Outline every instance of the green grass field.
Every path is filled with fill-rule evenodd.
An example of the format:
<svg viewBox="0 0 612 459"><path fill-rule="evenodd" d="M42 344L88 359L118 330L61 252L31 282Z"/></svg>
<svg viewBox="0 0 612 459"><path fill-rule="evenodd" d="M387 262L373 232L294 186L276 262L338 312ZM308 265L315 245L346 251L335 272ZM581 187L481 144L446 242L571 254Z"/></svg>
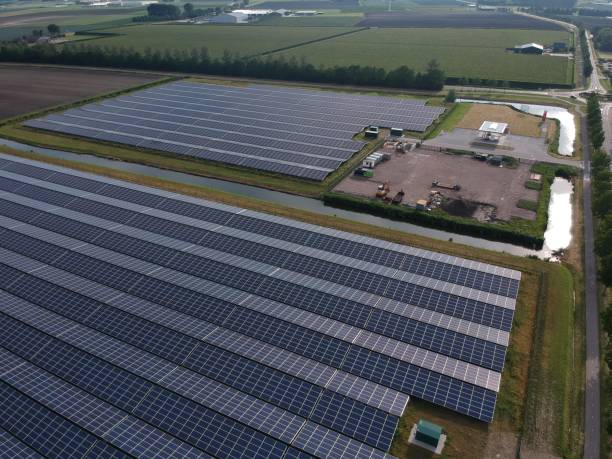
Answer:
<svg viewBox="0 0 612 459"><path fill-rule="evenodd" d="M149 47L153 49L188 50L206 47L211 56L222 56L225 50L245 56L249 56L330 36L349 31L351 28L321 27L312 27L290 28L270 26L230 25L161 25L149 24L143 25L103 30L120 35L102 38L91 43L107 46L130 46L142 51Z"/></svg>
<svg viewBox="0 0 612 459"><path fill-rule="evenodd" d="M521 55L506 52L505 48L532 41L547 44L557 41L569 41L570 35L565 31L460 29L388 29L368 29L351 35L303 46L272 55L301 58L318 65L331 66L335 65L368 64L389 69L404 65L419 70L424 70L429 60L436 59L449 77L458 77L542 83L571 83L572 73L567 69L572 67L572 62L560 57Z"/></svg>

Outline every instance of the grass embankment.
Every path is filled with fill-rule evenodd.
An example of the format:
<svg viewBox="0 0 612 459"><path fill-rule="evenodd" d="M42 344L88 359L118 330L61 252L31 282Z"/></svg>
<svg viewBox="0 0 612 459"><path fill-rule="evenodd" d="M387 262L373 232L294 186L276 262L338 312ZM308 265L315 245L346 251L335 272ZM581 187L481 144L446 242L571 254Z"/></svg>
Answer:
<svg viewBox="0 0 612 459"><path fill-rule="evenodd" d="M541 433L567 431L573 424L575 412L571 409L574 398L569 396L571 372L568 367L571 356L569 341L574 323L572 319L572 277L564 266L552 264L529 258L521 258L502 253L462 245L389 229L381 231L379 227L296 209L203 187L183 184L92 165L86 164L0 147L2 151L26 158L33 159L184 194L365 235L498 265L523 271L523 275L516 308L510 346L506 361L494 422L489 426L483 423L422 401L412 400L401 421L391 452L402 458L422 456L422 451L407 448L405 441L414 420L424 418L441 423L449 436L445 457L479 457L491 452L492 457L504 447L509 447L509 456L514 457L521 432L537 439ZM546 446L556 451L561 451L568 439L555 435L551 437L541 435L552 444ZM554 412L542 412L542 407L556 407ZM545 414L546 423L537 422ZM579 442L574 442L575 451L580 447Z"/></svg>
<svg viewBox="0 0 612 459"><path fill-rule="evenodd" d="M471 104L463 103L455 103L443 116L443 118L426 134L426 138L433 138L439 135L443 132L448 132L452 131L463 118L469 110Z"/></svg>

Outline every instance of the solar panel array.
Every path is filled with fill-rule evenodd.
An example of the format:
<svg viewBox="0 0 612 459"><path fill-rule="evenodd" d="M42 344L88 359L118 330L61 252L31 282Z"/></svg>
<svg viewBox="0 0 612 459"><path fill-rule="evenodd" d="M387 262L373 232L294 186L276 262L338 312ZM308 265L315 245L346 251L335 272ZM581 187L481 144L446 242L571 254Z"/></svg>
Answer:
<svg viewBox="0 0 612 459"><path fill-rule="evenodd" d="M141 457L298 458L319 457L386 458L399 420L411 395L487 422L492 420L520 281L519 272L233 207L0 154L0 413L0 456L41 457Z"/></svg>
<svg viewBox="0 0 612 459"><path fill-rule="evenodd" d="M363 142L352 140L353 136L369 125L400 128L424 132L443 111L442 107L426 107L423 100L365 96L260 85L230 86L184 82L174 82L111 99L24 122L26 126L192 157L321 181L364 146Z"/></svg>

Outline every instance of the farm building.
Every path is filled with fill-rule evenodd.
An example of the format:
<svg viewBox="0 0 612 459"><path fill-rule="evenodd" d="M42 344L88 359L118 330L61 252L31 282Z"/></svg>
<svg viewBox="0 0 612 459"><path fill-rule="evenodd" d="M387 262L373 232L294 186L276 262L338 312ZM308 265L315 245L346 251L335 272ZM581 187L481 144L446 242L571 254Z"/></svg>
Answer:
<svg viewBox="0 0 612 459"><path fill-rule="evenodd" d="M231 13L224 14L211 18L210 21L212 23L226 24L237 23L244 23L248 22L248 15L238 12L233 12Z"/></svg>
<svg viewBox="0 0 612 459"><path fill-rule="evenodd" d="M542 45L534 43L526 43L528 44L524 44L516 46L515 46L514 50L516 53L529 54L543 54L544 50L544 48Z"/></svg>

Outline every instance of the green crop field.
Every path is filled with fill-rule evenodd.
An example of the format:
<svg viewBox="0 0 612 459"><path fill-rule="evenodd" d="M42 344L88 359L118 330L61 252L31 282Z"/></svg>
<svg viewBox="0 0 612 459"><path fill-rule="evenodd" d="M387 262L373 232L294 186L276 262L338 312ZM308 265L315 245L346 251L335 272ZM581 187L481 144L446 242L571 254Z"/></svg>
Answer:
<svg viewBox="0 0 612 459"><path fill-rule="evenodd" d="M507 52L505 48L528 42L551 44L556 41L570 42L570 34L563 31L555 31L508 29L503 30L467 29L382 28L361 31L357 33L299 47L272 55L303 58L314 64L329 66L338 65L365 64L392 69L404 64L418 70L423 70L430 59L436 59L449 77L458 77L542 83L572 83L572 62L562 57L519 55Z"/></svg>
<svg viewBox="0 0 612 459"><path fill-rule="evenodd" d="M105 46L128 46L142 51L149 47L153 49L186 50L199 49L203 47L207 48L211 56L222 56L224 51L242 55L249 56L338 34L353 30L349 28L325 27L305 27L297 28L266 26L234 25L157 25L151 24L103 30L107 32L119 34L118 36L108 37L90 42Z"/></svg>
<svg viewBox="0 0 612 459"><path fill-rule="evenodd" d="M522 43L533 42L549 45L560 40L571 45L571 35L565 31L508 29L406 28L382 28L360 29L348 27L284 27L277 25L177 25L146 24L105 30L118 36L100 38L90 43L108 46L128 46L142 51L147 48L163 50L191 50L206 47L212 56L219 57L226 51L244 56L252 56L287 47L293 48L272 53L271 56L303 59L316 65L330 66L359 64L393 69L403 65L423 71L431 59L436 59L449 77L551 84L571 84L573 80L573 62L563 57L513 54L505 49ZM282 21L320 19L316 18L278 18Z"/></svg>

